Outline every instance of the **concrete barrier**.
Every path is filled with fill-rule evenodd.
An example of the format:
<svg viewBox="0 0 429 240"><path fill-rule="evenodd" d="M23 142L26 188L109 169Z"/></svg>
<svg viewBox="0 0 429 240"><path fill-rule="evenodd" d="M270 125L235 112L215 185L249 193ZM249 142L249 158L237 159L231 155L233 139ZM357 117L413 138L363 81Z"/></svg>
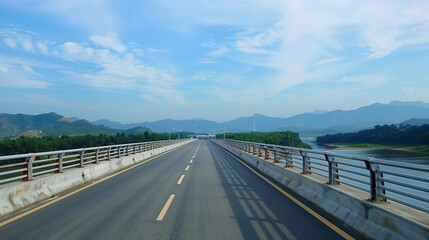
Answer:
<svg viewBox="0 0 429 240"><path fill-rule="evenodd" d="M35 203L46 200L57 194L87 182L107 175L126 167L162 153L179 147L194 140L190 140L188 141L182 142L140 153L122 157L108 161L103 161L96 164L87 165L83 168L77 168L69 169L60 174L51 174L39 176L34 178L33 181L23 182L22 181L5 184L0 186L0 217L1 217L29 206Z"/></svg>
<svg viewBox="0 0 429 240"><path fill-rule="evenodd" d="M369 193L344 185L327 185L327 179L313 174L301 174L301 169L293 168L284 168L284 166L270 162L258 157L223 144L220 142L216 142L222 147L237 157L241 159L295 193L308 201L316 207L320 209L355 231L370 239L402 239L425 240L429 239L429 214L391 201L383 203L379 203L375 204L364 199L369 199Z"/></svg>

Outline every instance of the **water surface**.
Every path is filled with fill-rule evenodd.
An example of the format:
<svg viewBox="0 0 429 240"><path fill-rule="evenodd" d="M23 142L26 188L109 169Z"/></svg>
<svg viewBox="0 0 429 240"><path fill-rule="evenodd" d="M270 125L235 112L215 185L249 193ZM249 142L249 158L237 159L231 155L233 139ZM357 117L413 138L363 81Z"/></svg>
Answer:
<svg viewBox="0 0 429 240"><path fill-rule="evenodd" d="M343 154L360 156L367 157L373 157L373 158L389 160L400 161L417 164L424 164L429 165L429 153L423 153L403 151L396 150L382 149L366 149L362 148L350 149L341 149L331 148L327 146L319 145L315 142L316 139L312 137L310 138L302 138L302 141L312 146L313 151L314 150L329 151Z"/></svg>

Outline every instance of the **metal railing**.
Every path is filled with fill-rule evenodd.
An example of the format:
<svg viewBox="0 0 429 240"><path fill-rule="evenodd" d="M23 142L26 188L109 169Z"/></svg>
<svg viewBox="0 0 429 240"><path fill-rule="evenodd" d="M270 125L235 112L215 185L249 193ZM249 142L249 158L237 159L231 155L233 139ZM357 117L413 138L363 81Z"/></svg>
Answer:
<svg viewBox="0 0 429 240"><path fill-rule="evenodd" d="M429 165L413 164L388 160L375 159L370 157L366 157L346 155L327 151L321 151L283 146L259 143L233 140L221 140L217 139L216 142L223 143L242 151L263 158L268 161L271 160L275 163L284 163L285 168L296 167L302 169L301 174L316 174L327 178L327 184L344 184L369 192L369 200L375 202L380 202L390 200L412 207L425 212L429 213Z"/></svg>
<svg viewBox="0 0 429 240"><path fill-rule="evenodd" d="M172 140L145 142L137 143L114 145L76 149L65 150L46 152L24 154L4 156L0 156L0 184L17 180L30 181L36 176L52 173L63 173L65 169L74 168L82 168L86 165L91 164L96 164L101 161L108 161L112 159L148 151L183 141L188 139L182 139L180 140Z"/></svg>

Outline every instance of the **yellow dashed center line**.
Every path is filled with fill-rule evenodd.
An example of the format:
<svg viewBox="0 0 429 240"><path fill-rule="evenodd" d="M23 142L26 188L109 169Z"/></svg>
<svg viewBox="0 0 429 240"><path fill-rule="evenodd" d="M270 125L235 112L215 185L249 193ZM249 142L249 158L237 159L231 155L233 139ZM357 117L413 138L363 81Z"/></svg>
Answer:
<svg viewBox="0 0 429 240"><path fill-rule="evenodd" d="M185 176L186 175L182 175L177 183L177 184L181 184Z"/></svg>
<svg viewBox="0 0 429 240"><path fill-rule="evenodd" d="M193 159L191 159L190 162L191 164L193 161Z"/></svg>
<svg viewBox="0 0 429 240"><path fill-rule="evenodd" d="M173 200L175 196L175 194L171 194L163 208L157 218L156 221L162 221L167 211Z"/></svg>
<svg viewBox="0 0 429 240"><path fill-rule="evenodd" d="M103 178L99 180L85 186L69 193L55 199L39 206L28 211L22 213L16 216L2 222L0 222L0 227L1 227L9 223L19 219L23 217L39 210L59 201L79 192L82 191L99 183L109 179L129 170L130 170L143 164L159 157L171 151L168 151L151 158L150 158L130 167L111 175Z"/></svg>
<svg viewBox="0 0 429 240"><path fill-rule="evenodd" d="M185 171L188 171L190 167L190 165L188 165L185 169Z"/></svg>

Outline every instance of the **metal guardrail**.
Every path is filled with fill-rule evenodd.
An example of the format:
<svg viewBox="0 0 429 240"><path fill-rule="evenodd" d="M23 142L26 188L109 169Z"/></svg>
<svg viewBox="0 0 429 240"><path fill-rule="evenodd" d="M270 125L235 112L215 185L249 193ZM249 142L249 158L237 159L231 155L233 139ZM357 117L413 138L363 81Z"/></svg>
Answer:
<svg viewBox="0 0 429 240"><path fill-rule="evenodd" d="M95 164L101 161L107 161L112 159L139 153L162 147L183 141L188 139L182 139L180 140L173 140L157 141L136 143L95 147L45 152L24 154L4 156L0 156L0 184L17 180L30 181L36 176L51 173L63 173L64 170L71 168L82 168L86 165L91 164Z"/></svg>
<svg viewBox="0 0 429 240"><path fill-rule="evenodd" d="M388 160L375 159L373 158L347 155L325 151L321 151L275 145L251 142L232 140L221 140L217 140L235 148L253 155L264 158L266 160L271 160L275 163L284 163L286 168L297 167L302 169L302 174L315 174L328 178L328 184L344 184L369 192L369 200L375 202L381 202L391 200L425 212L429 213L429 165L413 164Z"/></svg>

